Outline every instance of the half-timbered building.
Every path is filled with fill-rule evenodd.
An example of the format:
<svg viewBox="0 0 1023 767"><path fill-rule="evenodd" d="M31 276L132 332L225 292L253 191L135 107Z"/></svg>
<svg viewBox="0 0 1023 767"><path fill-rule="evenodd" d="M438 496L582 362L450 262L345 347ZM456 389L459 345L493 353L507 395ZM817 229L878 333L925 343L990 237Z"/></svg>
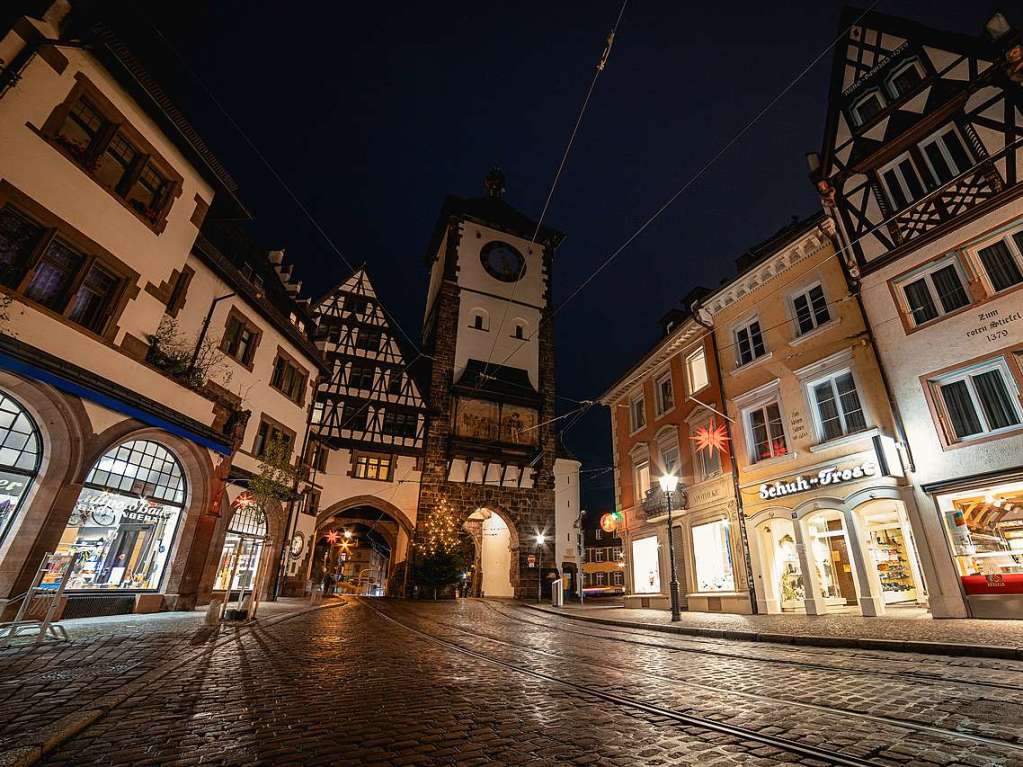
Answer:
<svg viewBox="0 0 1023 767"><path fill-rule="evenodd" d="M836 49L822 153L810 156L811 172L852 283L861 300L908 437L904 457L915 481L919 518L912 520L933 615L1023 617L1023 576L1015 552L1023 545L1023 315L1019 312L1023 272L1023 98L1019 34L1002 15L995 15L977 35L948 33L882 14L849 9L841 19L842 38Z"/></svg>

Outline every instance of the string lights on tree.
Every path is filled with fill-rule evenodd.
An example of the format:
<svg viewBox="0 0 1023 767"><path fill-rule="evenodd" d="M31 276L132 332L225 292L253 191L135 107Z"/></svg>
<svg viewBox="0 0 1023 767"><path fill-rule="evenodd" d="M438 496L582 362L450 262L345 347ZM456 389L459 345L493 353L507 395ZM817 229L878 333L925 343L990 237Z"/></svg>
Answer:
<svg viewBox="0 0 1023 767"><path fill-rule="evenodd" d="M422 534L418 547L421 553L427 556L431 556L439 552L453 552L459 544L459 521L448 501L444 498L422 523Z"/></svg>

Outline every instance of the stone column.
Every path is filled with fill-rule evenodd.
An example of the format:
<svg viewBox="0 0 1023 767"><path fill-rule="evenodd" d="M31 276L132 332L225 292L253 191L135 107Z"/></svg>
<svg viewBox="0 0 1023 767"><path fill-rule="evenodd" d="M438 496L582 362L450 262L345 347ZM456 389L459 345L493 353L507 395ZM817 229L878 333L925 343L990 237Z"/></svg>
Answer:
<svg viewBox="0 0 1023 767"><path fill-rule="evenodd" d="M804 603L807 615L821 615L827 612L826 604L821 595L821 587L816 563L813 557L812 544L808 542L810 538L805 519L794 520L793 526L796 542L796 548L801 567L805 594Z"/></svg>
<svg viewBox="0 0 1023 767"><path fill-rule="evenodd" d="M885 603L876 568L867 545L865 530L853 510L846 508L843 512L847 542L855 570L856 581L858 588L858 599L862 615L866 617L875 617L883 615L885 611Z"/></svg>

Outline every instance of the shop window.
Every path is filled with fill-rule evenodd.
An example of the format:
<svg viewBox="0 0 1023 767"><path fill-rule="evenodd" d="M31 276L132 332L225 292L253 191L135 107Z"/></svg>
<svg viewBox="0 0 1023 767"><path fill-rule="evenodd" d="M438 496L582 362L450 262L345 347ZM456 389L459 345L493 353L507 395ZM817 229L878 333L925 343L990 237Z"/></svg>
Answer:
<svg viewBox="0 0 1023 767"><path fill-rule="evenodd" d="M755 463L764 460L784 456L789 452L781 414L780 403L776 400L751 409L746 412L746 421L748 442L751 448L751 462Z"/></svg>
<svg viewBox="0 0 1023 767"><path fill-rule="evenodd" d="M897 100L909 94L926 76L922 65L918 59L913 58L897 66L885 80L888 92L893 99Z"/></svg>
<svg viewBox="0 0 1023 767"><path fill-rule="evenodd" d="M0 209L0 282L29 300L63 316L70 321L95 333L103 334L125 283L124 274L114 267L76 247L59 235L58 229L44 227L9 204Z"/></svg>
<svg viewBox="0 0 1023 767"><path fill-rule="evenodd" d="M0 542L4 538L19 510L23 499L38 473L41 459L42 446L39 431L30 415L18 402L0 391Z"/></svg>
<svg viewBox="0 0 1023 767"><path fill-rule="evenodd" d="M884 185L894 212L900 212L911 204L925 195L925 191L921 176L909 152L904 152L891 162L881 168L878 174Z"/></svg>
<svg viewBox="0 0 1023 767"><path fill-rule="evenodd" d="M645 401L643 395L639 394L630 400L630 424L632 432L636 432L645 426Z"/></svg>
<svg viewBox="0 0 1023 767"><path fill-rule="evenodd" d="M303 403L308 377L306 371L279 351L274 366L270 381L270 385L282 393L291 400L299 404Z"/></svg>
<svg viewBox="0 0 1023 767"><path fill-rule="evenodd" d="M661 592L659 557L659 545L656 535L632 541L633 592L637 594L656 594Z"/></svg>
<svg viewBox="0 0 1023 767"><path fill-rule="evenodd" d="M808 387L811 392L820 439L826 441L866 429L867 425L860 398L851 372L844 371L813 382Z"/></svg>
<svg viewBox="0 0 1023 767"><path fill-rule="evenodd" d="M360 479L366 479L384 481L391 481L393 465L393 458L389 455L365 454L356 454L353 466L353 477Z"/></svg>
<svg viewBox="0 0 1023 767"><path fill-rule="evenodd" d="M919 326L970 304L970 300L965 287L966 279L958 258L952 254L899 281L898 286L904 297L908 313L912 318L914 325Z"/></svg>
<svg viewBox="0 0 1023 767"><path fill-rule="evenodd" d="M850 110L855 125L861 126L867 123L885 109L886 104L884 98L879 89L875 88L863 94L852 106Z"/></svg>
<svg viewBox="0 0 1023 767"><path fill-rule="evenodd" d="M729 524L727 520L719 520L715 522L692 526L692 534L697 590L701 592L724 591L734 591L735 587L730 538Z"/></svg>
<svg viewBox="0 0 1023 767"><path fill-rule="evenodd" d="M973 163L967 151L965 143L954 125L949 125L919 144L931 176L936 186L943 185L970 169Z"/></svg>
<svg viewBox="0 0 1023 767"><path fill-rule="evenodd" d="M232 307L229 313L221 343L221 349L225 354L241 364L251 368L256 350L258 346L261 334L257 327Z"/></svg>
<svg viewBox="0 0 1023 767"><path fill-rule="evenodd" d="M938 500L965 592L969 595L981 595L988 599L993 597L1023 594L1023 492L1023 485L1016 483L984 487L951 495L939 496Z"/></svg>
<svg viewBox="0 0 1023 767"><path fill-rule="evenodd" d="M78 553L79 557L68 585L71 590L111 591L116 590L157 590L166 571L186 496L186 487L183 472L176 458L164 447L155 442L134 439L115 447L102 456L89 472L57 549L62 554Z"/></svg>
<svg viewBox="0 0 1023 767"><path fill-rule="evenodd" d="M942 418L945 423L945 432L949 442L957 442L1016 429L1023 421L1020 411L1019 392L1004 358L999 357L993 360L942 376L931 381L932 389L936 392Z"/></svg>
<svg viewBox="0 0 1023 767"><path fill-rule="evenodd" d="M800 293L793 298L793 306L799 336L812 331L830 321L830 316L826 298L822 286L818 283Z"/></svg>
<svg viewBox="0 0 1023 767"><path fill-rule="evenodd" d="M694 394L709 385L709 380L705 350L702 346L700 348L686 357L686 364L687 378L690 394Z"/></svg>
<svg viewBox="0 0 1023 767"><path fill-rule="evenodd" d="M258 572L267 532L266 518L264 513L252 500L246 500L246 493L236 501L237 507L233 513L229 523L214 585L214 590L223 591L241 591L250 590L253 586Z"/></svg>
<svg viewBox="0 0 1023 767"><path fill-rule="evenodd" d="M977 254L994 291L998 292L1023 282L1023 230L1017 230L1001 237L999 240L978 249Z"/></svg>
<svg viewBox="0 0 1023 767"><path fill-rule="evenodd" d="M734 329L734 334L738 366L745 365L765 355L766 348L758 319L754 319Z"/></svg>
<svg viewBox="0 0 1023 767"><path fill-rule="evenodd" d="M674 407L674 398L671 373L667 372L657 380L655 387L657 409L658 415L662 415L666 413Z"/></svg>

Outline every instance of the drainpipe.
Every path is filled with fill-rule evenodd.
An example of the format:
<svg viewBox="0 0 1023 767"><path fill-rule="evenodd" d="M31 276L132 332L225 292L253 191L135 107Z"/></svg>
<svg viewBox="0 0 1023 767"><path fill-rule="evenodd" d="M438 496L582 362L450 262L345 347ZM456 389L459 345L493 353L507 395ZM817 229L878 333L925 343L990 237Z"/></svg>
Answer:
<svg viewBox="0 0 1023 767"><path fill-rule="evenodd" d="M743 551L752 614L758 614L758 610L747 530L739 479L738 466L733 450L730 461L734 495L736 499L739 528ZM727 403L719 361L717 340L712 323L703 321L699 313L701 303L699 299L691 305L690 310L695 321L709 332L717 371L719 399L724 409ZM730 445L735 444L730 423L727 418L723 420Z"/></svg>

